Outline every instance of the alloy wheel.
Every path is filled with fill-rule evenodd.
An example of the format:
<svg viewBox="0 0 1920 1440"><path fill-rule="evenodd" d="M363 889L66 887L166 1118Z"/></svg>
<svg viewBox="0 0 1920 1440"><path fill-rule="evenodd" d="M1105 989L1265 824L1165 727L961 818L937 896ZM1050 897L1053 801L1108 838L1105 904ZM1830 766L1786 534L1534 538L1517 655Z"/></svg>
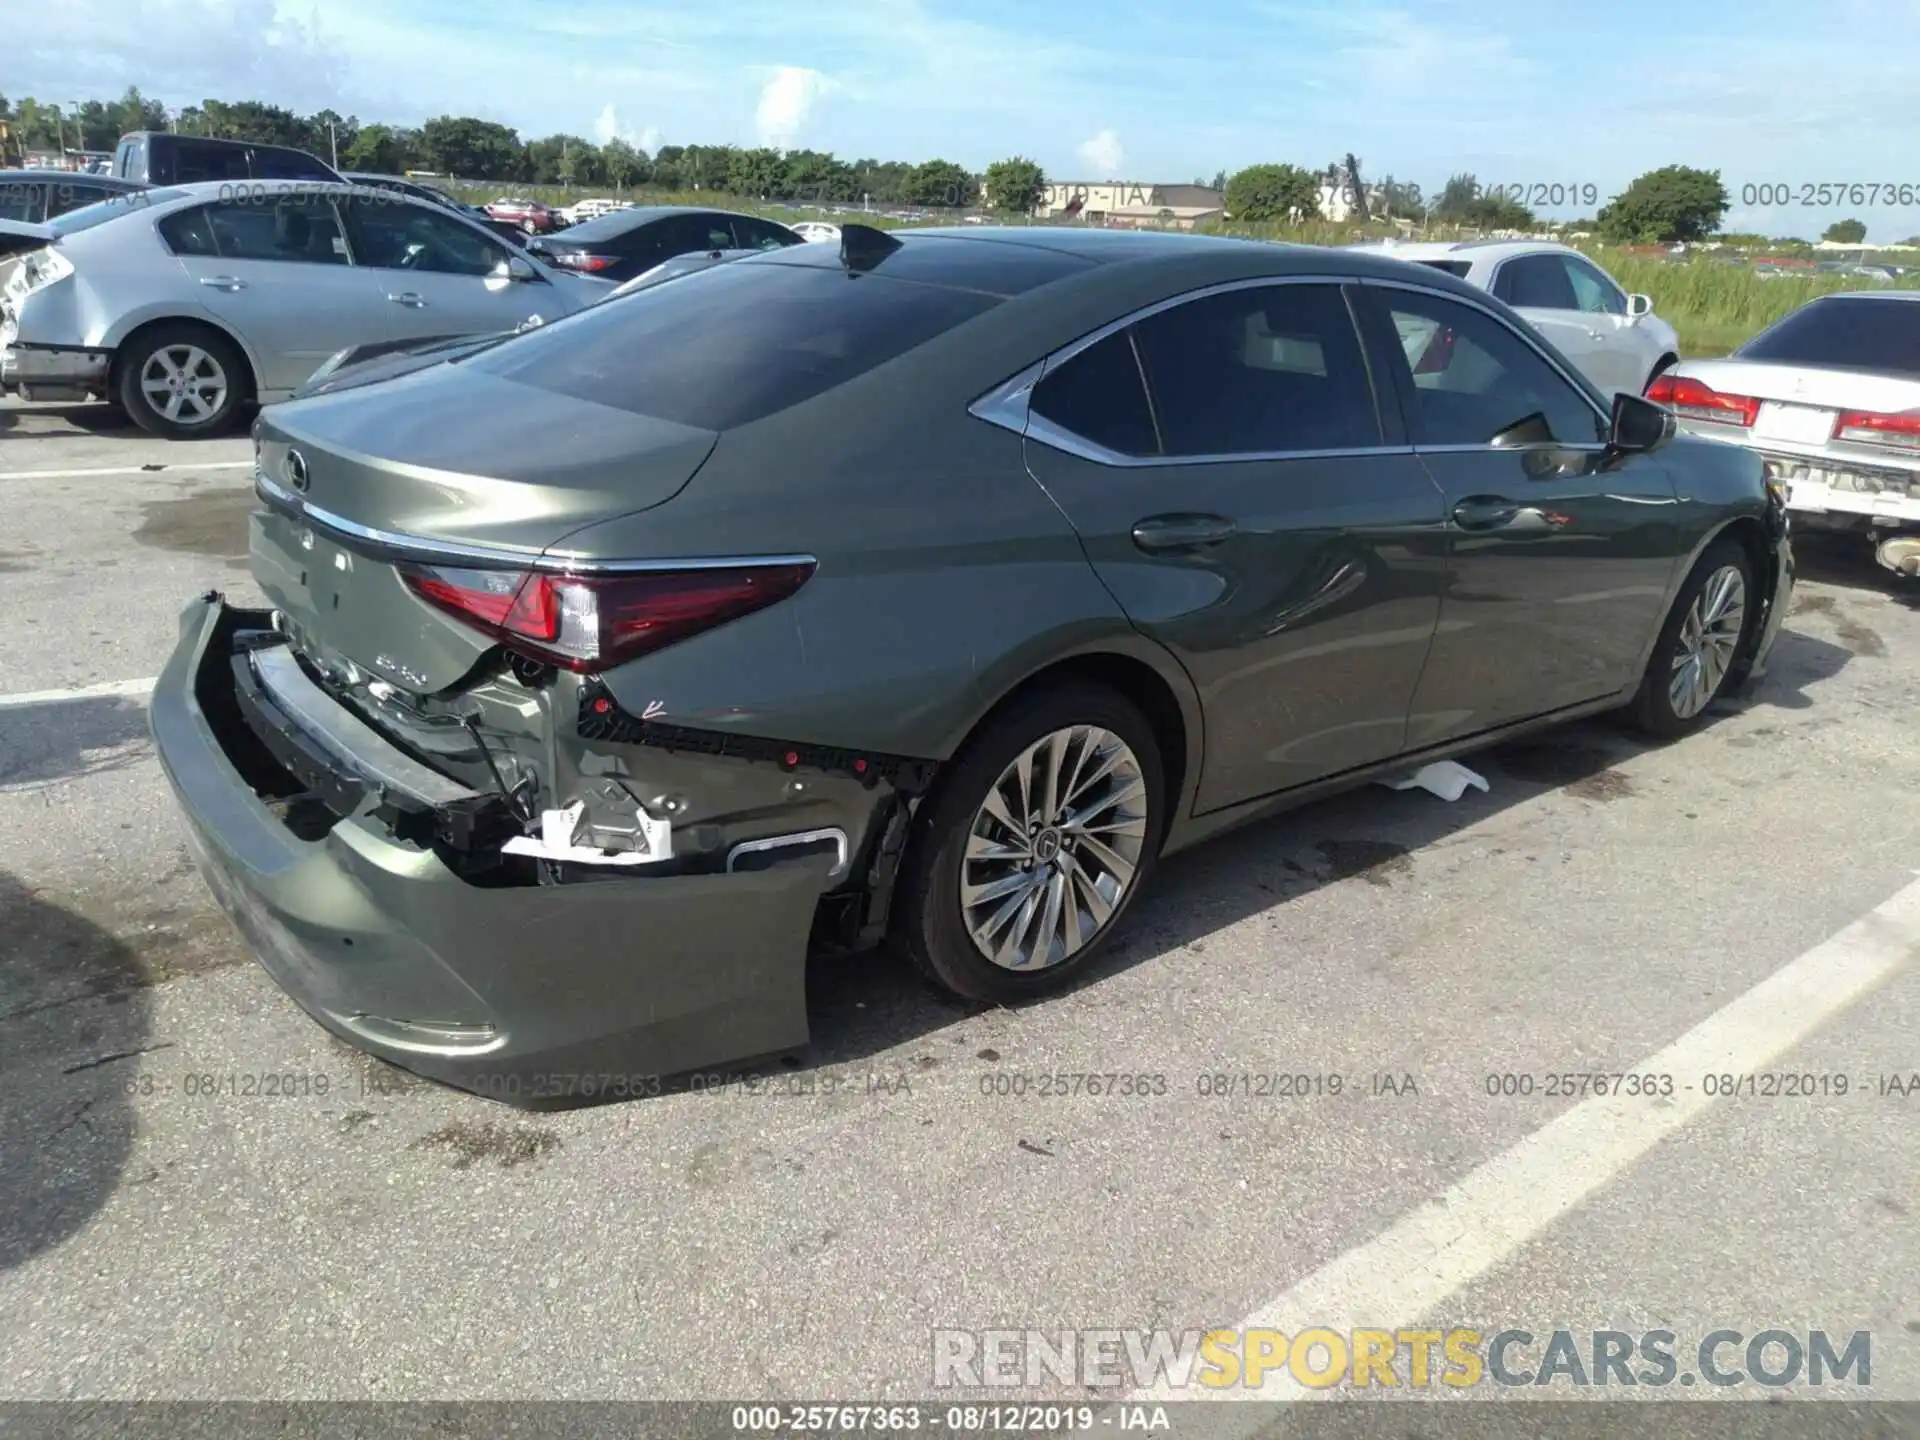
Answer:
<svg viewBox="0 0 1920 1440"><path fill-rule="evenodd" d="M229 384L225 370L214 356L197 346L184 343L159 348L145 361L140 378L140 391L155 413L172 422L189 425L204 423L218 413L226 400Z"/></svg>
<svg viewBox="0 0 1920 1440"><path fill-rule="evenodd" d="M1689 720L1701 713L1716 695L1734 662L1744 625L1746 582L1739 567L1725 564L1712 572L1695 596L1680 627L1668 690L1670 706L1678 719Z"/></svg>
<svg viewBox="0 0 1920 1440"><path fill-rule="evenodd" d="M971 824L961 865L959 896L965 926L977 950L994 965L1027 972L1057 966L1087 947L1118 911L1138 871L1148 834L1148 790L1138 757L1120 736L1098 726L1079 725L1055 730L1021 751L990 787Z"/></svg>

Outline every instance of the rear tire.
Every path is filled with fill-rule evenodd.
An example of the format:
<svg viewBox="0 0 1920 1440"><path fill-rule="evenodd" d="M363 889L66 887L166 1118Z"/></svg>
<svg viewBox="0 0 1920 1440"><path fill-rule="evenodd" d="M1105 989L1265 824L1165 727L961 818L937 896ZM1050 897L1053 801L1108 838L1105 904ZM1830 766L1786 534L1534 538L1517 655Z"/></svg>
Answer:
<svg viewBox="0 0 1920 1440"><path fill-rule="evenodd" d="M1151 878L1166 825L1165 771L1153 729L1135 705L1105 686L1074 682L1018 699L970 739L919 814L903 874L893 933L917 967L932 983L963 999L1010 1004L1061 989L1078 977L1110 941L1127 909Z"/></svg>
<svg viewBox="0 0 1920 1440"><path fill-rule="evenodd" d="M1672 739L1698 728L1713 704L1739 672L1757 614L1752 560L1745 548L1733 539L1720 539L1711 544L1691 572L1660 631L1640 687L1625 714L1636 727L1657 739Z"/></svg>
<svg viewBox="0 0 1920 1440"><path fill-rule="evenodd" d="M234 427L242 414L252 384L248 363L231 340L211 328L187 322L161 324L140 333L120 349L112 391L120 409L147 432L170 439L203 438L221 435Z"/></svg>

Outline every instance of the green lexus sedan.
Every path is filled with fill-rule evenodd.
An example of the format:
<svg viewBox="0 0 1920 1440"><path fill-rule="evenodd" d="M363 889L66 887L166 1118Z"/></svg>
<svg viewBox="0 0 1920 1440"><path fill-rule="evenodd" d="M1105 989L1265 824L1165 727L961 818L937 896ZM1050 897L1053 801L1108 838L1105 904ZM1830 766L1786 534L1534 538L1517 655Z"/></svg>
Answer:
<svg viewBox="0 0 1920 1440"><path fill-rule="evenodd" d="M956 996L1013 1003L1081 977L1119 931L1162 856L1303 800L1577 717L1616 709L1662 739L1696 728L1716 699L1760 675L1794 584L1785 513L1747 451L1677 435L1671 413L1635 395L1607 400L1501 302L1443 273L1372 255L1172 234L986 227L893 234L847 225L839 245L800 245L714 266L513 335L346 365L258 421L251 569L271 609L194 599L152 702L152 726L207 880L276 980L328 1030L407 1069L512 1101L570 1088L632 1094L647 1079L796 1051L807 1043L807 957L884 942Z"/></svg>

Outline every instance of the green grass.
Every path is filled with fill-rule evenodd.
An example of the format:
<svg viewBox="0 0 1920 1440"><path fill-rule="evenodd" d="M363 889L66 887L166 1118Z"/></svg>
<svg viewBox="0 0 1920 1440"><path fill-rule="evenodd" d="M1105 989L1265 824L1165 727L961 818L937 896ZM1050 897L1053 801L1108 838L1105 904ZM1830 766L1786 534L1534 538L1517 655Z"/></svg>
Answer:
<svg viewBox="0 0 1920 1440"><path fill-rule="evenodd" d="M1822 276L1761 278L1748 264L1731 264L1704 256L1667 260L1632 254L1614 247L1586 244L1581 247L1627 290L1651 296L1656 312L1678 330L1683 356L1725 355L1754 335L1819 294L1876 288L1872 280ZM484 203L508 192L560 207L589 196L616 196L644 204L710 205L756 214L785 223L818 216L819 208L751 200L712 191L667 191L635 186L622 191L608 186L573 187L510 184L490 186L437 182L468 203ZM1391 226L1316 221L1303 224L1238 224L1209 228L1212 233L1287 243L1336 246L1393 235ZM949 222L945 220L903 221L876 213L862 216L862 222L887 229ZM1473 233L1434 226L1418 238L1432 240L1466 238ZM1028 223L1023 216L993 217L1001 223Z"/></svg>

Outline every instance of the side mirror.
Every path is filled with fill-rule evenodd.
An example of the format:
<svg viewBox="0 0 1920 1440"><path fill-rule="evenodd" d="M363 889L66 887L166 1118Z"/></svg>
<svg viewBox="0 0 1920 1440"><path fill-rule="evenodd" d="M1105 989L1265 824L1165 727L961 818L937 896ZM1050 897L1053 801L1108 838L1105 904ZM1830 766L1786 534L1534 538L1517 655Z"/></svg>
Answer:
<svg viewBox="0 0 1920 1440"><path fill-rule="evenodd" d="M1638 320L1653 313L1654 303L1651 297L1642 293L1632 293L1627 298L1627 315L1630 320Z"/></svg>
<svg viewBox="0 0 1920 1440"><path fill-rule="evenodd" d="M1608 444L1610 450L1619 454L1647 453L1656 450L1668 443L1677 432L1677 419L1672 411L1641 396L1619 391L1614 398Z"/></svg>
<svg viewBox="0 0 1920 1440"><path fill-rule="evenodd" d="M515 255L508 258L506 272L509 279L516 282L533 282L540 278L534 267L522 256Z"/></svg>

